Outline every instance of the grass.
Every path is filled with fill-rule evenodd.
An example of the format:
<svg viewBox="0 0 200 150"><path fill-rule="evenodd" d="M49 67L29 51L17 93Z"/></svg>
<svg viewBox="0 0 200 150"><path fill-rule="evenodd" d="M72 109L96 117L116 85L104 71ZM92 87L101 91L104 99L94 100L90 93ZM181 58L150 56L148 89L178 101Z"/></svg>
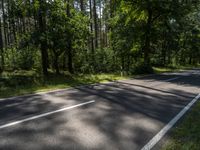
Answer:
<svg viewBox="0 0 200 150"><path fill-rule="evenodd" d="M194 68L194 66L170 66L166 67L153 67L154 72L157 73L170 72L174 72L181 71L189 69ZM195 66L198 67L200 66Z"/></svg>
<svg viewBox="0 0 200 150"><path fill-rule="evenodd" d="M33 71L16 71L18 72L13 72L11 73L7 72L3 73L0 77L0 98L4 98L8 97L13 96L28 94L44 91L46 91L58 89L62 89L76 86L81 85L97 83L100 83L110 81L118 80L123 79L128 77L125 76L123 77L119 75L115 74L101 74L93 75L89 74L85 75L76 75L72 76L68 74L56 75L52 73L50 73L49 77L45 78L45 79L35 72Z"/></svg>
<svg viewBox="0 0 200 150"><path fill-rule="evenodd" d="M173 129L169 140L164 146L162 149L163 150L199 150L200 148L200 101L198 101L196 105L191 110L177 127Z"/></svg>
<svg viewBox="0 0 200 150"><path fill-rule="evenodd" d="M157 73L169 72L182 71L182 69L181 68L177 68L165 67L153 67L154 72Z"/></svg>
<svg viewBox="0 0 200 150"><path fill-rule="evenodd" d="M31 71L27 71L19 70L21 71L9 72L4 72L4 73L0 75L0 98L4 98L13 96L29 94L43 91L47 91L72 87L80 85L96 83L118 80L123 79L129 77L127 76L123 76L123 77L119 74L99 74L93 75L89 74L83 75L74 75L72 76L66 73L65 73L61 75L55 75L55 74L51 72L48 78L43 78L38 72L33 70ZM154 73L171 72L175 71L179 71L186 68L180 67L153 67L153 69Z"/></svg>

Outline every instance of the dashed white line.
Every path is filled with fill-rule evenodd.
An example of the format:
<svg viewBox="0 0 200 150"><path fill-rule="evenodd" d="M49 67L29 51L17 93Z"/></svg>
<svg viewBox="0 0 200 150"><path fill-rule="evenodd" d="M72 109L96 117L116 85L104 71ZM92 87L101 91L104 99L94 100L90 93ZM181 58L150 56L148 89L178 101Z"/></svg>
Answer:
<svg viewBox="0 0 200 150"><path fill-rule="evenodd" d="M155 146L165 134L169 131L182 116L187 112L196 101L200 98L200 94L198 94L193 100L178 113L167 125L150 140L141 150L149 150Z"/></svg>
<svg viewBox="0 0 200 150"><path fill-rule="evenodd" d="M58 113L64 111L79 107L92 103L96 102L94 101L96 100L93 100L86 102L71 106L66 107L53 111L45 113L38 115L28 118L20 120L5 124L0 126L0 129L2 129L13 126L29 121L33 120L47 116Z"/></svg>

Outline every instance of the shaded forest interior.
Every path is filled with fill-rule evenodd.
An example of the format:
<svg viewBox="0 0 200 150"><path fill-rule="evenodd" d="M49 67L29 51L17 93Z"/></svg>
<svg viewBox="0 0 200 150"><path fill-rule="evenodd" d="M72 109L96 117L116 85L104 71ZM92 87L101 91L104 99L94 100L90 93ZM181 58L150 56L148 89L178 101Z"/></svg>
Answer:
<svg viewBox="0 0 200 150"><path fill-rule="evenodd" d="M54 0L0 0L0 73L7 72L12 72L22 70L33 70L40 73L41 75L48 76L49 72L54 72L58 74L65 72L72 74L107 73L113 73L134 74L135 72L144 73L148 73L153 71L152 66L157 66L198 65L200 62L200 1L170 0L166 1L150 0Z"/></svg>

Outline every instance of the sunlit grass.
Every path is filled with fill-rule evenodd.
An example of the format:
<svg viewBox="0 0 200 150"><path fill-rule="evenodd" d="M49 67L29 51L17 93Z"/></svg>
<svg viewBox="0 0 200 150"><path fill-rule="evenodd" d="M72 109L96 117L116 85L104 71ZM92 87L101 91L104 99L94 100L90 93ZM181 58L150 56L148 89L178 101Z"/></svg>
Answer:
<svg viewBox="0 0 200 150"><path fill-rule="evenodd" d="M100 83L105 82L117 80L128 78L130 76L122 76L119 74L91 74L75 75L71 75L66 72L61 75L55 75L50 69L50 74L49 76L45 78L40 75L36 70L29 71L19 70L21 71L9 72L5 72L1 75L0 76L0 98L27 94L39 92L44 91L67 88L76 86L81 85L96 83ZM153 67L154 73L160 73L167 72L180 71L184 69L189 69L185 67ZM135 73L136 76L139 73Z"/></svg>
<svg viewBox="0 0 200 150"><path fill-rule="evenodd" d="M180 71L184 69L179 68L175 68L165 67L153 67L154 72L157 73L170 72Z"/></svg>
<svg viewBox="0 0 200 150"><path fill-rule="evenodd" d="M20 72L13 73L9 73L7 72L2 75L0 81L0 96L1 98L19 95L21 95L39 92L44 91L67 88L76 86L81 85L106 82L118 80L122 79L127 78L126 76L122 76L115 74L98 74L94 75L90 74L84 75L74 75L72 76L68 74L56 75L52 73L47 77L43 78L36 73L32 71L28 71L28 72L24 71L20 71Z"/></svg>
<svg viewBox="0 0 200 150"><path fill-rule="evenodd" d="M182 66L178 65L180 66L177 65L176 66L172 66L162 67L153 67L154 73L158 73L169 72L173 72L182 71L193 68L200 68L200 65L193 66L193 65Z"/></svg>

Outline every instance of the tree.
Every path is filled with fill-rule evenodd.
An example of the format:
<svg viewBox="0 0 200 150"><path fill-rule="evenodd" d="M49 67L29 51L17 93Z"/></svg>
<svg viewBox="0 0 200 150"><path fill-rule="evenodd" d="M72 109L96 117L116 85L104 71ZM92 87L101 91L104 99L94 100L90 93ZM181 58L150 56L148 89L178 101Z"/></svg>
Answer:
<svg viewBox="0 0 200 150"><path fill-rule="evenodd" d="M1 18L0 19L0 45L1 59L1 64L0 71L1 73L4 69L4 53L3 46L4 48L3 43L3 38L2 31Z"/></svg>
<svg viewBox="0 0 200 150"><path fill-rule="evenodd" d="M48 75L48 70L47 72L48 64L48 59L47 61L48 57L47 46L46 31L46 0L39 0L39 9L38 22L39 26L40 38L40 47L41 53L42 63L42 67L43 73L44 75Z"/></svg>

